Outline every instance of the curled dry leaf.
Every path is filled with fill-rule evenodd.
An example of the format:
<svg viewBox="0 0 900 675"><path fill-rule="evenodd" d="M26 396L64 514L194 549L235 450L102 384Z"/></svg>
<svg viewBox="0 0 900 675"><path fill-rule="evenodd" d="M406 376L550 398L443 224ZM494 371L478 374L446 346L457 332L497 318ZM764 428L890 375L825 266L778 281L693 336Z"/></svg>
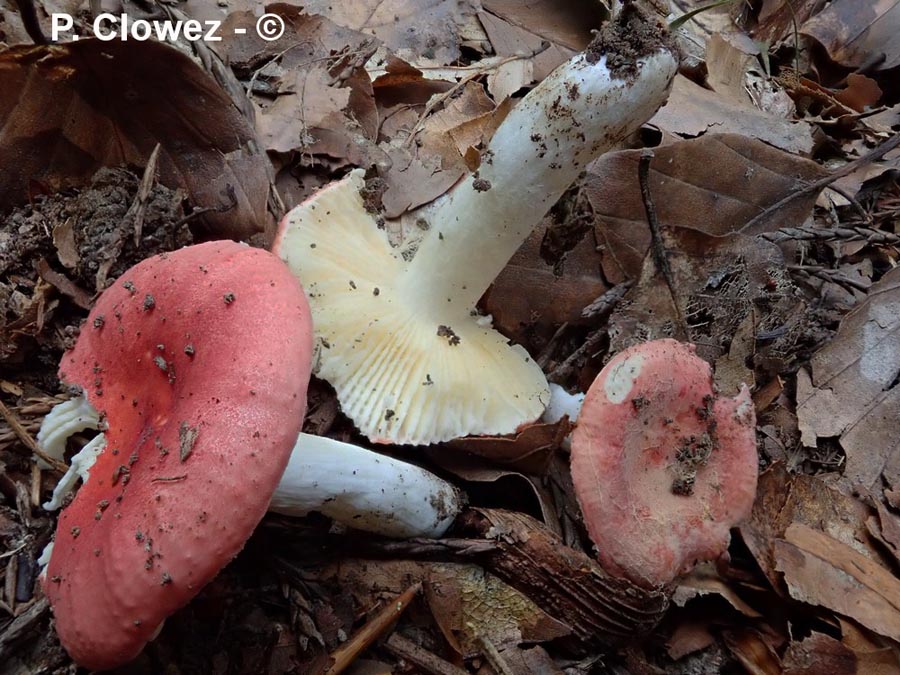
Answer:
<svg viewBox="0 0 900 675"><path fill-rule="evenodd" d="M882 476L892 487L900 486L900 392L900 269L894 268L871 288L867 299L844 318L835 338L813 357L811 377L804 370L798 374L797 413L804 445L814 448L819 438L838 437L847 457L843 480L848 486L880 489Z"/></svg>
<svg viewBox="0 0 900 675"><path fill-rule="evenodd" d="M783 658L784 675L816 675L827 672L831 675L854 675L859 672L858 667L858 659L853 651L836 639L823 633L813 632L810 636L790 644Z"/></svg>
<svg viewBox="0 0 900 675"><path fill-rule="evenodd" d="M775 591L781 591L781 578L777 571L774 547L775 540L784 539L787 528L794 523L814 527L821 527L828 536L879 564L888 564L888 560L868 535L867 522L869 511L860 501L829 486L820 478L801 474L789 474L783 464L777 463L760 475L756 500L750 518L739 526L741 536Z"/></svg>
<svg viewBox="0 0 900 675"><path fill-rule="evenodd" d="M87 183L98 168L126 164L143 168L155 146L160 143L159 178L165 186L186 188L195 209L210 209L200 217L207 234L216 237L241 239L263 230L270 222L267 206L270 167L250 124L220 87L197 64L176 49L156 42L86 40L49 47L16 47L0 52L0 159L0 204L27 202L30 182L36 182L52 192Z"/></svg>
<svg viewBox="0 0 900 675"><path fill-rule="evenodd" d="M565 437L571 432L573 425L567 419L552 423L536 423L525 426L512 437L466 437L450 441L447 445L453 449L465 451L499 464L534 475L544 474L553 451L559 447Z"/></svg>
<svg viewBox="0 0 900 675"><path fill-rule="evenodd" d="M801 26L800 32L813 38L823 45L832 59L843 66L860 69L873 67L877 70L888 70L900 64L900 5L894 0L835 0Z"/></svg>
<svg viewBox="0 0 900 675"><path fill-rule="evenodd" d="M813 149L813 127L805 122L792 121L765 113L750 105L737 103L730 98L704 88L679 74L675 79L668 103L647 123L671 134L690 137L702 135L712 130L719 132L738 134L765 142L794 154L809 155Z"/></svg>
<svg viewBox="0 0 900 675"><path fill-rule="evenodd" d="M796 189L825 175L824 169L816 163L776 149L758 140L734 134L714 134L657 148L651 165L649 184L661 226L694 230L716 236L732 233ZM584 189L597 217L599 242L605 245L604 273L613 282L636 277L651 240L637 178L640 151L622 151L604 155L589 166ZM748 235L805 222L815 201L813 196L795 199L755 225Z"/></svg>
<svg viewBox="0 0 900 675"><path fill-rule="evenodd" d="M783 573L791 597L809 604L821 606L852 618L877 633L895 640L900 639L900 580L886 568L873 561L853 548L822 532L800 523L793 523L786 530L784 539L775 540L776 568Z"/></svg>

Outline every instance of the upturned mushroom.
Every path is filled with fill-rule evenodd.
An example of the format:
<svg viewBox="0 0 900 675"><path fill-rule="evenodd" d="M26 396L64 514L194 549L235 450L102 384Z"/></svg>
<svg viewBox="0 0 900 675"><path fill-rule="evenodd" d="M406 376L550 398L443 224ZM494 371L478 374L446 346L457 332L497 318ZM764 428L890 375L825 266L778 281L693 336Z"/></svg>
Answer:
<svg viewBox="0 0 900 675"><path fill-rule="evenodd" d="M550 398L545 375L522 347L511 344L490 326L490 318L477 315L476 303L521 244L590 160L606 151L649 119L666 99L677 65L664 31L630 5L580 54L558 68L518 103L497 130L483 154L480 168L420 216L428 227L411 259L393 248L362 200L363 174L358 170L324 189L284 216L273 249L303 282L308 292L316 330L316 373L334 386L343 410L366 436L375 441L403 444L431 444L470 434L506 434L539 417Z"/></svg>
<svg viewBox="0 0 900 675"><path fill-rule="evenodd" d="M309 310L301 286L279 259L267 252L230 242L213 242L146 259L126 273L98 299L72 351L65 355L60 366L60 380L80 388L103 422L106 432L82 451L79 472L88 479L61 514L43 583L63 646L78 663L92 669L109 669L133 659L171 613L186 603L238 553L265 512L297 439L305 410L312 344ZM63 410L72 425L87 428L98 421L78 402ZM59 427L44 434L58 442L67 432ZM272 341L282 348L277 356L265 345Z"/></svg>
<svg viewBox="0 0 900 675"><path fill-rule="evenodd" d="M730 540L730 529L749 514L756 493L758 462L755 438L755 410L746 386L735 398L720 397L714 388L710 366L695 354L694 347L667 338L634 346L619 353L604 367L587 392L571 442L571 469L576 495L582 508L585 525L598 553L601 564L607 571L649 588L666 585L701 561L714 560L725 552Z"/></svg>

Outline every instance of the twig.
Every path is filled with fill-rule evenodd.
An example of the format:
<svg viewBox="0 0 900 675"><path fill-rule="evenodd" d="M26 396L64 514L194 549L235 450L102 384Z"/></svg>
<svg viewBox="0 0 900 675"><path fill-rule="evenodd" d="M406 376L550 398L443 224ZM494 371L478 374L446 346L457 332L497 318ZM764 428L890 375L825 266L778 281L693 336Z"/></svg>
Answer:
<svg viewBox="0 0 900 675"><path fill-rule="evenodd" d="M638 168L638 173L641 195L651 235L651 251L657 268L662 275L669 290L678 323L685 338L689 336L687 325L678 300L673 276L660 230L657 213L652 198L649 181L650 164L654 156L653 151L648 148L641 151Z"/></svg>
<svg viewBox="0 0 900 675"><path fill-rule="evenodd" d="M774 243L778 243L789 240L795 240L808 241L812 240L835 241L863 241L870 245L900 245L900 235L872 228L858 227L836 227L832 228L804 227L788 227L770 232L762 233L758 236Z"/></svg>
<svg viewBox="0 0 900 675"><path fill-rule="evenodd" d="M134 217L134 244L137 249L140 245L140 242L147 203L155 180L159 154L161 145L157 143L148 159L137 193L126 217L133 213Z"/></svg>
<svg viewBox="0 0 900 675"><path fill-rule="evenodd" d="M51 466L55 470L65 473L68 468L66 464L52 457L42 450L21 423L12 411L0 400L0 413L10 428L17 437L32 453Z"/></svg>
<svg viewBox="0 0 900 675"><path fill-rule="evenodd" d="M816 193L839 179L852 173L862 167L878 160L900 144L900 132L882 143L870 152L863 156L843 166L824 177L795 190L774 204L768 207L748 221L736 231L721 236L729 236L735 233L742 233L751 229L761 221L797 198Z"/></svg>
<svg viewBox="0 0 900 675"><path fill-rule="evenodd" d="M607 333L606 328L602 328L591 333L581 345L568 357L551 371L548 376L549 381L558 383L568 377L582 359L591 354L597 349L600 343Z"/></svg>
<svg viewBox="0 0 900 675"><path fill-rule="evenodd" d="M325 675L337 675L342 672L354 662L358 656L391 627L396 620L421 590L422 586L420 581L407 589L395 600L391 602L380 611L346 642L331 653L331 666L325 671Z"/></svg>
<svg viewBox="0 0 900 675"><path fill-rule="evenodd" d="M609 289L596 299L586 306L584 308L581 313L581 318L586 319L593 319L600 318L610 313L614 308L623 298L632 285L632 281L625 281Z"/></svg>
<svg viewBox="0 0 900 675"><path fill-rule="evenodd" d="M476 639L481 646L483 655L494 670L500 675L514 675L514 673L496 647L486 636L480 634L477 630L476 626L468 621L467 626L476 634Z"/></svg>
<svg viewBox="0 0 900 675"><path fill-rule="evenodd" d="M408 661L430 675L468 675L466 671L452 664L421 647L412 641L395 632L389 637L384 646L394 654Z"/></svg>

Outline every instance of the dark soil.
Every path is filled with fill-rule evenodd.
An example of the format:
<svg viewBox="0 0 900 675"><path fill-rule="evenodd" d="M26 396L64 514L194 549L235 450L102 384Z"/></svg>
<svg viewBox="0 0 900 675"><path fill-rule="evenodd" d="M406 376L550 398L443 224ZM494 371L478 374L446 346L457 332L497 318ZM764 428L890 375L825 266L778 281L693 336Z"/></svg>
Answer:
<svg viewBox="0 0 900 675"><path fill-rule="evenodd" d="M67 193L36 198L32 204L18 208L0 219L0 363L7 374L50 391L56 388L55 370L63 349L77 335L79 322L86 316L93 295L131 266L154 254L179 248L192 242L192 235L182 212L180 194L160 185L152 187L145 204L139 246L134 244L135 202L141 178L125 169L101 169L88 188Z"/></svg>

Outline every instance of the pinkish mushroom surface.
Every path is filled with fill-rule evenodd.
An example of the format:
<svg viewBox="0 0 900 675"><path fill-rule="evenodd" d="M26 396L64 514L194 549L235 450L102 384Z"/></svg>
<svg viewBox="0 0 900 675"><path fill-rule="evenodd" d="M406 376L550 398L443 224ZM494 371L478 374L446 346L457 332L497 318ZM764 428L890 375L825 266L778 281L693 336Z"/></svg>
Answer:
<svg viewBox="0 0 900 675"><path fill-rule="evenodd" d="M694 346L666 338L633 347L618 354L605 366L588 391L572 440L571 463L574 486L589 534L598 549L600 562L608 571L645 586L665 585L700 561L716 559L725 552L730 540L730 528L749 514L756 493L758 465L755 437L755 411L746 386L735 398L719 397L715 390L709 365L695 354Z"/></svg>
<svg viewBox="0 0 900 675"><path fill-rule="evenodd" d="M106 421L106 445L90 468L90 477L60 516L44 584L62 644L81 666L106 670L132 660L170 614L185 604L237 554L263 516L297 439L305 410L312 346L309 311L302 288L286 266L271 253L231 242L211 242L156 256L130 269L102 294L83 327L75 348L63 357L59 378L80 388Z"/></svg>

